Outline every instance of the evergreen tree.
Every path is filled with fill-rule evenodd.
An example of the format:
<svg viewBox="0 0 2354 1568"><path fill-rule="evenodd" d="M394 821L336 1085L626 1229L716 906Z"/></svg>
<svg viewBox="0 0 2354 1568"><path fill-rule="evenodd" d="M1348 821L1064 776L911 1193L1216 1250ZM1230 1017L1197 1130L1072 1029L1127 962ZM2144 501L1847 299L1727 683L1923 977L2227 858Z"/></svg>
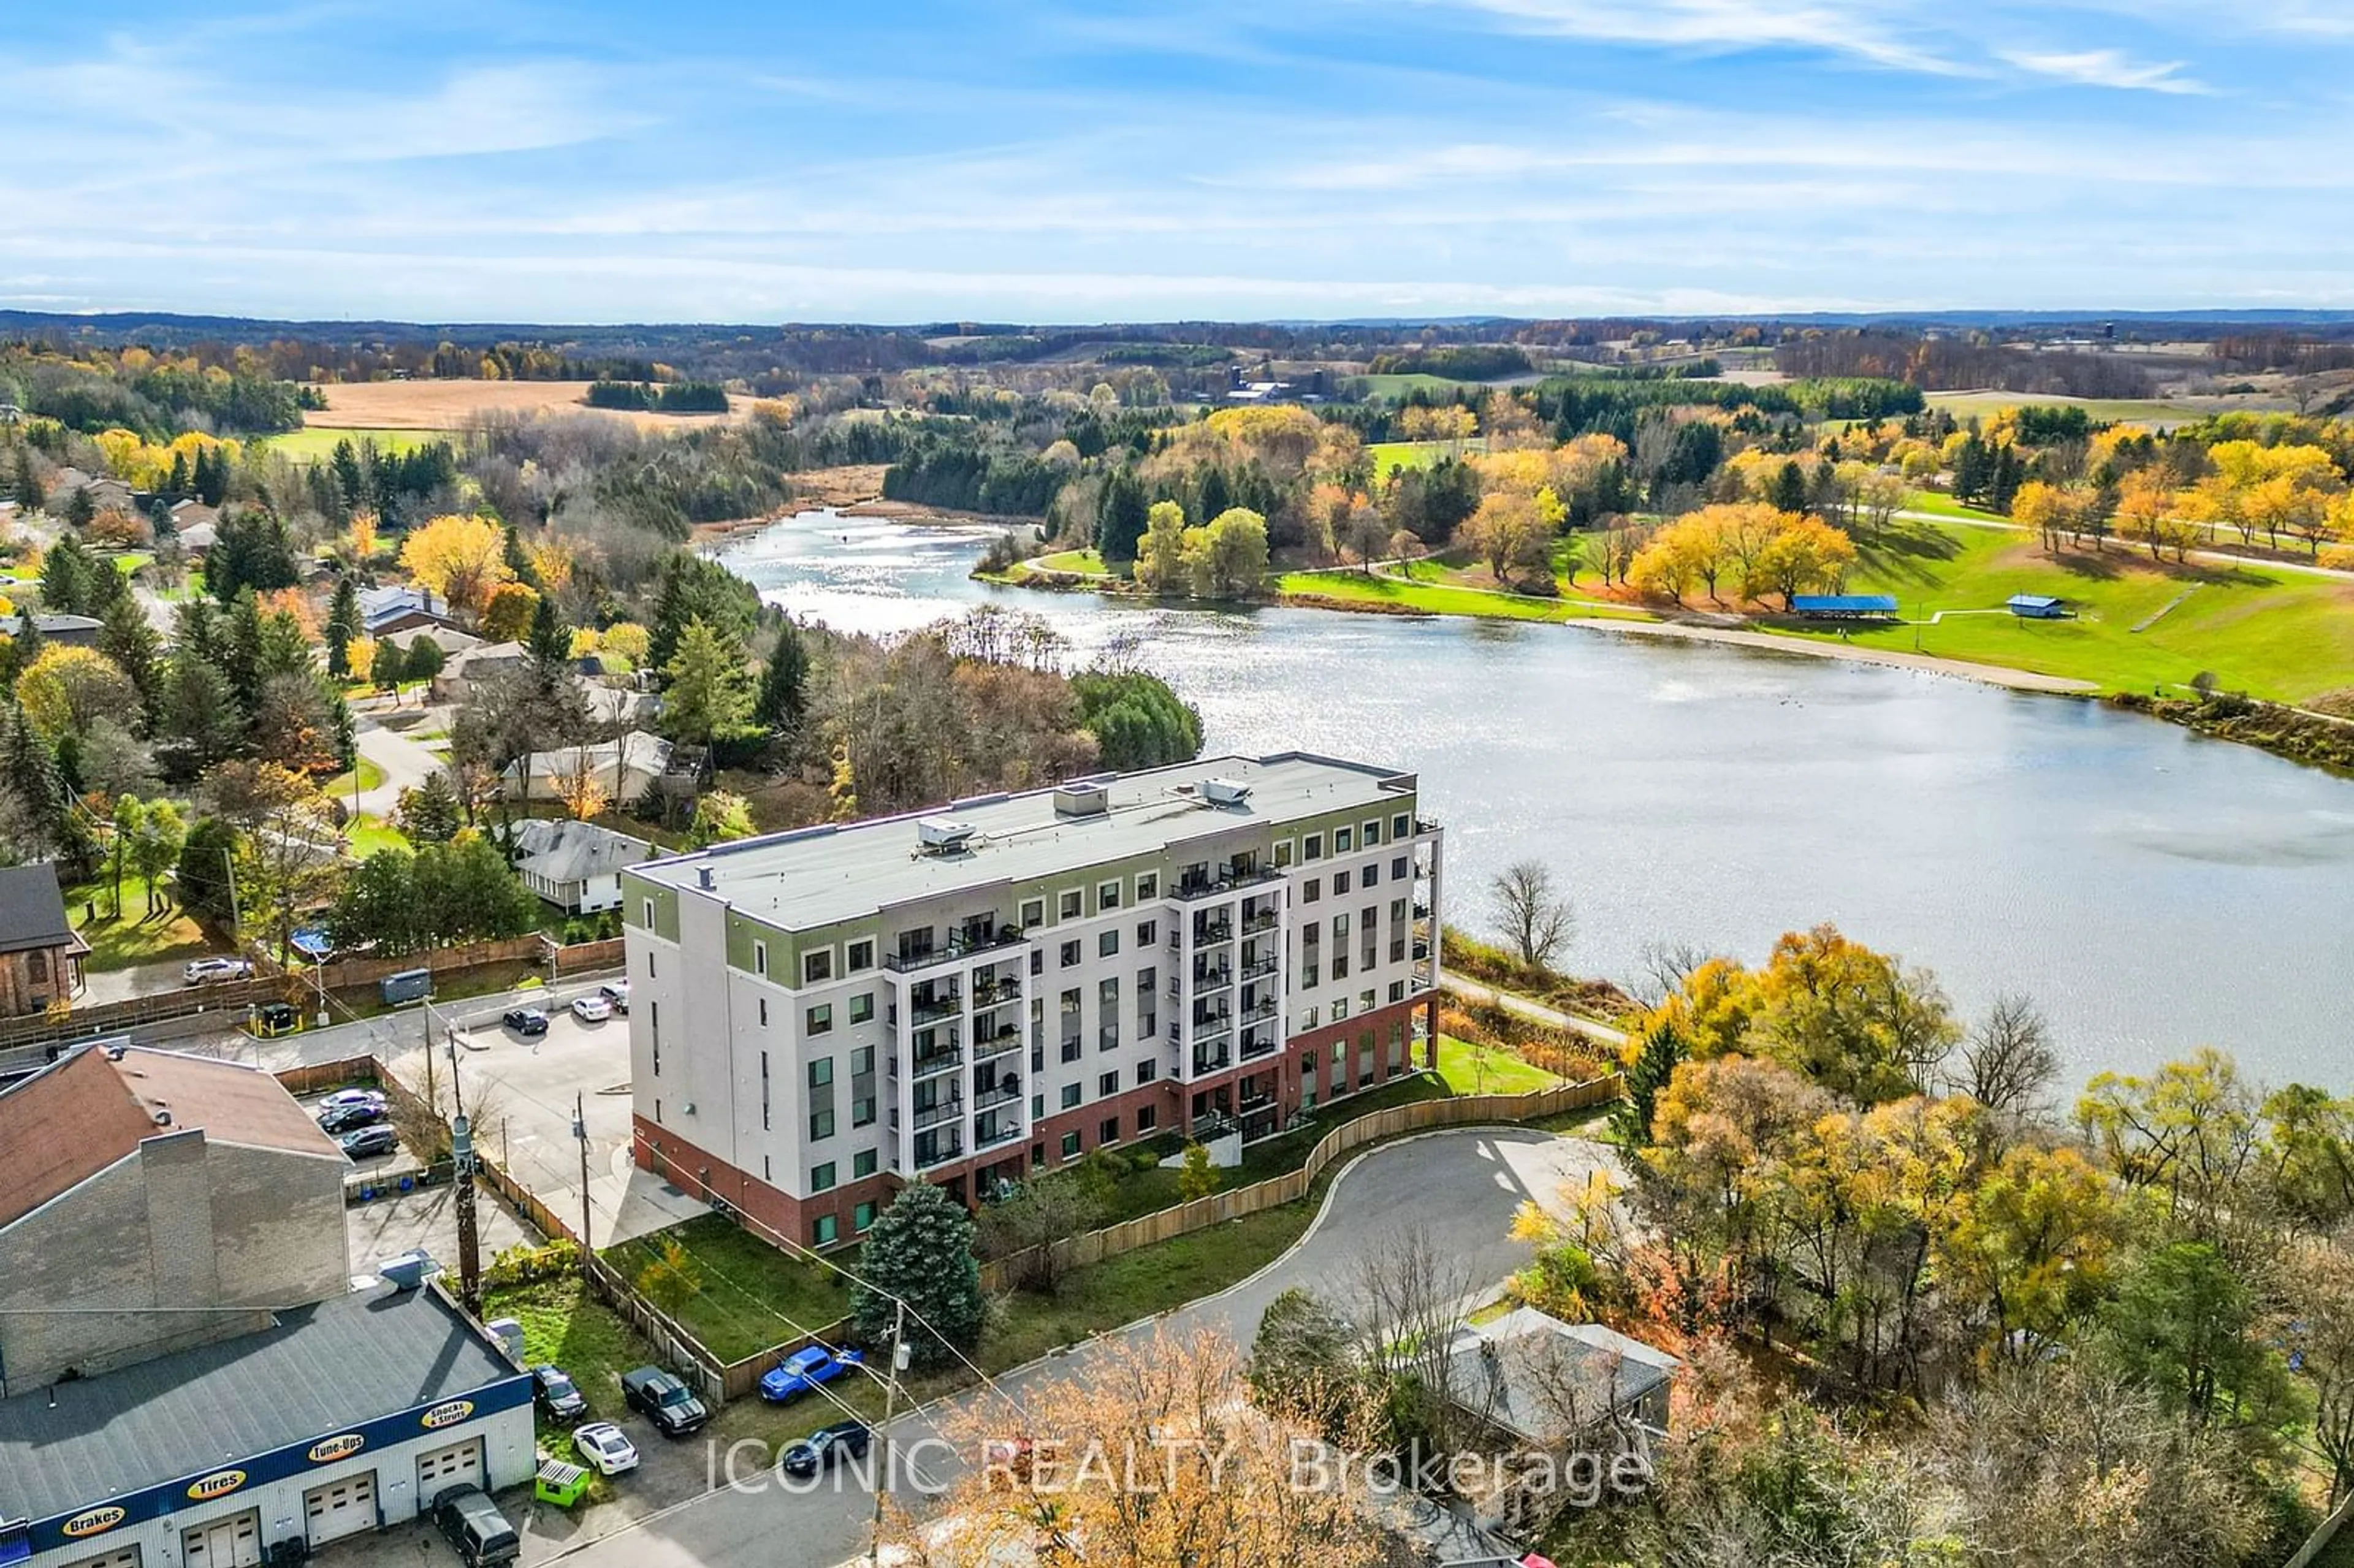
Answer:
<svg viewBox="0 0 2354 1568"><path fill-rule="evenodd" d="M338 581L323 631L328 673L339 680L348 678L350 673L349 644L359 633L361 621L356 600L356 589L352 578L346 575Z"/></svg>
<svg viewBox="0 0 2354 1568"><path fill-rule="evenodd" d="M514 523L507 522L504 525L503 546L504 562L512 578L529 587L545 599L545 588L523 545Z"/></svg>
<svg viewBox="0 0 2354 1568"><path fill-rule="evenodd" d="M715 630L731 636L739 646L749 638L761 607L758 591L714 560L675 550L664 557L657 587L654 616L650 630L647 662L659 670L670 664L689 620L700 619Z"/></svg>
<svg viewBox="0 0 2354 1568"><path fill-rule="evenodd" d="M265 662L263 620L257 595L249 587L237 596L228 614L221 663L240 705L250 713L268 671Z"/></svg>
<svg viewBox="0 0 2354 1568"><path fill-rule="evenodd" d="M1769 503L1777 511L1794 514L1804 514L1808 510L1807 480L1804 471L1796 460L1787 461L1776 471L1770 489Z"/></svg>
<svg viewBox="0 0 2354 1568"><path fill-rule="evenodd" d="M170 469L163 487L164 493L175 498L186 498L193 489L186 451L175 449Z"/></svg>
<svg viewBox="0 0 2354 1568"><path fill-rule="evenodd" d="M421 784L400 792L398 807L402 832L416 844L447 842L456 835L461 824L461 803L445 768L435 770Z"/></svg>
<svg viewBox="0 0 2354 1568"><path fill-rule="evenodd" d="M53 613L80 614L90 592L90 581L95 569L105 564L94 561L75 534L66 533L50 546L44 556L39 580L43 608Z"/></svg>
<svg viewBox="0 0 2354 1568"><path fill-rule="evenodd" d="M244 736L245 716L229 677L217 662L183 648L167 662L160 701L156 735L183 752L188 772L199 772L232 754Z"/></svg>
<svg viewBox="0 0 2354 1568"><path fill-rule="evenodd" d="M101 619L114 603L133 599L127 578L109 556L86 556L87 568L83 579L83 592L79 613Z"/></svg>
<svg viewBox="0 0 2354 1568"><path fill-rule="evenodd" d="M562 665L570 662L571 630L554 604L552 597L543 592L535 603L526 645L534 661L544 665Z"/></svg>
<svg viewBox="0 0 2354 1568"><path fill-rule="evenodd" d="M2005 442L1996 451L1988 486L1988 503L1993 510L2008 514L2024 477L2024 465L2012 443Z"/></svg>
<svg viewBox="0 0 2354 1568"><path fill-rule="evenodd" d="M907 1305L907 1341L913 1364L929 1368L952 1361L949 1346L967 1351L979 1341L985 1313L977 1262L971 1250L974 1224L967 1212L937 1185L918 1180L905 1186L870 1228L861 1255L862 1282L854 1287L851 1308L862 1340L879 1347L887 1343L894 1325L897 1300Z"/></svg>
<svg viewBox="0 0 2354 1568"><path fill-rule="evenodd" d="M677 652L663 671L667 679L663 715L663 726L674 738L706 745L740 729L751 714L752 703L740 646L697 618L689 621L679 641Z"/></svg>
<svg viewBox="0 0 2354 1568"><path fill-rule="evenodd" d="M199 820L186 833L173 877L183 908L189 914L225 930L232 927L237 906L234 864L242 849L241 837L234 825L220 818L208 816Z"/></svg>
<svg viewBox="0 0 2354 1568"><path fill-rule="evenodd" d="M15 451L11 487L14 498L27 514L42 509L45 498L34 464L29 447L18 443Z"/></svg>
<svg viewBox="0 0 2354 1568"><path fill-rule="evenodd" d="M1673 1020L1659 1017L1647 1024L1631 1044L1631 1054L1623 1069L1624 1097L1611 1107L1608 1121L1623 1148L1631 1154L1652 1142L1652 1124L1658 1097L1667 1089L1675 1069L1687 1056L1686 1045Z"/></svg>
<svg viewBox="0 0 2354 1568"><path fill-rule="evenodd" d="M38 659L46 645L46 637L39 627L37 615L32 609L20 607L17 612L14 641L13 657L17 672L29 667ZM7 686L13 690L14 681L13 676Z"/></svg>
<svg viewBox="0 0 2354 1568"><path fill-rule="evenodd" d="M116 599L104 611L97 648L123 671L140 693L148 720L152 721L160 692L160 638L136 599L126 594Z"/></svg>
<svg viewBox="0 0 2354 1568"><path fill-rule="evenodd" d="M1198 493L1198 503L1193 514L1205 521L1221 514L1234 503L1232 490L1224 469L1212 465L1205 468L1201 476Z"/></svg>
<svg viewBox="0 0 2354 1568"><path fill-rule="evenodd" d="M87 528L96 517L96 504L89 485L83 484L73 489L66 501L65 522L77 532Z"/></svg>
<svg viewBox="0 0 2354 1568"><path fill-rule="evenodd" d="M1117 471L1106 483L1100 503L1096 546L1108 565L1132 564L1149 521L1149 502L1142 484L1129 470Z"/></svg>
<svg viewBox="0 0 2354 1568"><path fill-rule="evenodd" d="M16 702L11 701L0 721L0 768L5 768L0 787L16 799L24 822L42 850L58 851L67 847L68 798L53 754Z"/></svg>
<svg viewBox="0 0 2354 1568"><path fill-rule="evenodd" d="M765 667L753 712L754 722L775 735L790 735L799 728L805 712L809 656L798 627L788 618L781 625L778 641Z"/></svg>

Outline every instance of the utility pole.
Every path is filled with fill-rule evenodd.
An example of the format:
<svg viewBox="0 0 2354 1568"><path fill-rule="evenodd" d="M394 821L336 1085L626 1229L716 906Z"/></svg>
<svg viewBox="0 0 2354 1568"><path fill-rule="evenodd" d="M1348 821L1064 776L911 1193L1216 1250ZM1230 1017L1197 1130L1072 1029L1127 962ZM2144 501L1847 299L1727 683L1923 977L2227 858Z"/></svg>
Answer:
<svg viewBox="0 0 2354 1568"><path fill-rule="evenodd" d="M870 1561L879 1568L885 1506L891 1480L892 1459L889 1426L895 1416L901 1373L906 1370L909 1361L905 1331L907 1310L905 1299L896 1299L889 1368L885 1383L886 1399L883 1421L877 1431L881 1445L881 1454L875 1478Z"/></svg>
<svg viewBox="0 0 2354 1568"><path fill-rule="evenodd" d="M454 1030L450 1036L453 1100L457 1110L452 1125L453 1175L456 1184L456 1213L459 1234L461 1298L469 1313L479 1318L481 1311L481 1269L474 1175L476 1165L470 1126L464 1111L457 1063L457 1044Z"/></svg>
<svg viewBox="0 0 2354 1568"><path fill-rule="evenodd" d="M225 847L222 851L228 894L232 908L232 932L240 941L242 937L241 916L239 911L232 852Z"/></svg>
<svg viewBox="0 0 2354 1568"><path fill-rule="evenodd" d="M581 1211L579 1241L581 1268L584 1279L590 1276L592 1247L590 1228L591 1208L589 1186L590 1150L585 1118L585 1094L576 1090L576 1106L573 1122L573 1133L578 1144L580 1160Z"/></svg>

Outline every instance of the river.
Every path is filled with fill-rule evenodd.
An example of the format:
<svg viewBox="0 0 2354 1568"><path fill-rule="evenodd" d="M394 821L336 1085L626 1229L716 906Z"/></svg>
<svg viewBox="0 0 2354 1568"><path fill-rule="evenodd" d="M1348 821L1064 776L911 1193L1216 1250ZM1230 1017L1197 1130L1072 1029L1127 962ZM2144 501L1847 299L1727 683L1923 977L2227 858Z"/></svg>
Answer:
<svg viewBox="0 0 2354 1568"><path fill-rule="evenodd" d="M1119 633L1138 639L1142 661L1202 709L1212 751L1314 750L1418 771L1427 810L1447 824L1451 918L1479 927L1486 878L1522 856L1543 859L1575 899L1578 927L1564 968L1624 980L1641 974L1648 944L1690 943L1757 961L1782 930L1831 920L1854 938L1932 969L1969 1015L2006 988L2031 994L2056 1025L2073 1087L2094 1071L2141 1071L2206 1043L2228 1049L2258 1078L2349 1088L2347 1006L2354 969L2354 785L2249 749L2081 701L2020 694L1948 676L1565 626L1355 616L1312 610L1196 611L991 587L968 578L988 532L811 513L724 545L721 558L790 611L851 631L903 631L991 599L1045 615L1085 654Z"/></svg>

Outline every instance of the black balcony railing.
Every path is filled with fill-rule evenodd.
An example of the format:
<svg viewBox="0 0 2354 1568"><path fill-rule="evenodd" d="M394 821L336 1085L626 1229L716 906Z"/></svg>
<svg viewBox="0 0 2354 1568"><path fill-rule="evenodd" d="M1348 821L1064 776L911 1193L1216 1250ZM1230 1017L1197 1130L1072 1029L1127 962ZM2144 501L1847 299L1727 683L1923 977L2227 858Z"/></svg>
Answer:
<svg viewBox="0 0 2354 1568"><path fill-rule="evenodd" d="M959 1098L938 1102L929 1107L919 1107L913 1112L912 1124L917 1130L926 1128L960 1119L966 1114L965 1103Z"/></svg>
<svg viewBox="0 0 2354 1568"><path fill-rule="evenodd" d="M886 954L883 960L884 968L896 972L912 972L955 961L963 961L982 954L1000 950L1018 944L1023 939L1019 927L1004 927L987 938L975 941L953 941L945 946L900 954Z"/></svg>
<svg viewBox="0 0 2354 1568"><path fill-rule="evenodd" d="M959 1049L948 1049L915 1057L912 1064L912 1076L920 1078L955 1068L962 1065L964 1054Z"/></svg>

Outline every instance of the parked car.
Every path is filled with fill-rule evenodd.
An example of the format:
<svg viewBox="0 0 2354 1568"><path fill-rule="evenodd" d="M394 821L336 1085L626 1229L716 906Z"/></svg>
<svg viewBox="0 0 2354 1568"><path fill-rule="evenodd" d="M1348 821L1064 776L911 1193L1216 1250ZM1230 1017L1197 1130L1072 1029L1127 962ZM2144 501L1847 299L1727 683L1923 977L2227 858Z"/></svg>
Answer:
<svg viewBox="0 0 2354 1568"><path fill-rule="evenodd" d="M433 1512L438 1528L468 1568L492 1568L517 1561L521 1548L518 1534L480 1487L460 1486L441 1492L434 1499Z"/></svg>
<svg viewBox="0 0 2354 1568"><path fill-rule="evenodd" d="M504 1026L520 1035L530 1037L543 1035L547 1032L549 1022L546 1013L536 1008L520 1008L509 1009L503 1015L502 1022Z"/></svg>
<svg viewBox="0 0 2354 1568"><path fill-rule="evenodd" d="M708 1422L709 1410L680 1379L651 1364L623 1374L621 1384L627 1406L646 1414L665 1436L676 1438L691 1434Z"/></svg>
<svg viewBox="0 0 2354 1568"><path fill-rule="evenodd" d="M761 1398L771 1403L787 1403L836 1378L863 1362L863 1352L854 1349L837 1351L822 1345L811 1345L783 1358L760 1381Z"/></svg>
<svg viewBox="0 0 2354 1568"><path fill-rule="evenodd" d="M382 1156L396 1152L399 1147L398 1134L391 1126L378 1124L361 1128L343 1134L337 1140L347 1158L355 1160Z"/></svg>
<svg viewBox="0 0 2354 1568"><path fill-rule="evenodd" d="M616 1012L625 1015L629 1012L631 983L627 978L600 984L598 993L610 1001Z"/></svg>
<svg viewBox="0 0 2354 1568"><path fill-rule="evenodd" d="M381 1104L360 1103L320 1111L317 1119L322 1129L330 1134L340 1134L381 1123L387 1119L387 1107Z"/></svg>
<svg viewBox="0 0 2354 1568"><path fill-rule="evenodd" d="M323 1097L315 1107L322 1112L356 1106L372 1106L382 1107L387 1103L383 1091L376 1089L352 1088L334 1092Z"/></svg>
<svg viewBox="0 0 2354 1568"><path fill-rule="evenodd" d="M602 1475L609 1477L637 1467L640 1456L628 1437L618 1426L607 1422L593 1422L578 1427L574 1434L575 1450Z"/></svg>
<svg viewBox="0 0 2354 1568"><path fill-rule="evenodd" d="M600 1022L611 1018L614 1010L611 1001L600 993L578 997L570 1003L570 1010L577 1018L585 1022Z"/></svg>
<svg viewBox="0 0 2354 1568"><path fill-rule="evenodd" d="M535 1400L552 1419L573 1422L587 1413L587 1402L567 1372L552 1364L543 1363L530 1368L535 1383Z"/></svg>
<svg viewBox="0 0 2354 1568"><path fill-rule="evenodd" d="M252 963L246 959L224 957L210 957L189 961L184 968L184 985L196 985L251 978L253 970Z"/></svg>
<svg viewBox="0 0 2354 1568"><path fill-rule="evenodd" d="M846 1455L853 1458L864 1458L870 1449L871 1429L861 1421L846 1420L819 1429L809 1437L788 1446L779 1457L779 1467L788 1475L809 1478Z"/></svg>

